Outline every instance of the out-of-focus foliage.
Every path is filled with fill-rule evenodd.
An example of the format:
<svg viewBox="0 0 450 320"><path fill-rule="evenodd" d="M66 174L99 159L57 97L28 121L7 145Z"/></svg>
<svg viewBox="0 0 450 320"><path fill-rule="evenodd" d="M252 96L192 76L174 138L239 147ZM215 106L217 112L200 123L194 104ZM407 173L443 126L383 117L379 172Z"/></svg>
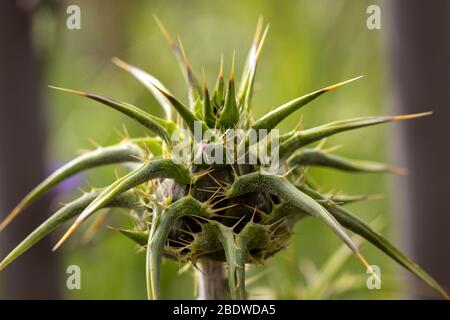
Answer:
<svg viewBox="0 0 450 320"><path fill-rule="evenodd" d="M162 112L149 92L111 63L111 57L116 56L153 73L179 97L187 98L183 78L173 67L174 60L152 17L156 13L173 34L179 34L194 69L200 74L203 66L209 87L213 87L222 52L228 66L235 49L237 70L242 68L258 15L263 15L271 25L258 72L253 108L257 117L269 112L271 107L321 87L363 74L364 78L351 86L331 93L306 106L302 112L308 127L338 119L375 114L389 114L385 107L385 92L384 57L381 45L382 31L367 30L366 25L368 2L339 0L315 1L222 1L77 1L81 9L82 30L67 30L65 26L65 5L54 16L43 7L35 19L36 42L45 62L46 80L49 84L77 88L115 97L146 109L157 115ZM82 249L79 241L73 241L66 246L63 265L78 264L82 271L82 291L65 290L65 268L61 268L61 286L67 298L118 298L128 299L145 297L144 254L130 254L135 248L131 243L123 240L120 235L103 228L96 236L103 240L87 243ZM48 151L49 167L73 157L73 150L92 147L88 140L93 137L103 145L115 143L124 125L131 137L144 131L130 120L86 100L54 93L43 88L48 105L50 147ZM275 294L278 298L299 298L298 288L304 277L298 266L307 259L321 266L341 245L317 220L307 220L295 227L298 234L284 253L269 260L270 276L260 277L255 285L269 286L277 282L283 291ZM390 188L384 175L351 176L325 169L315 169L312 174L326 192L332 187L350 194L387 194L385 199L362 204L355 204L350 207L368 221L380 215L389 226ZM384 160L388 144L388 127L382 127L344 134L328 140L327 146L345 144L337 153L351 157ZM192 298L194 293L190 271L174 277L180 268L176 263L166 261L162 273L162 298ZM379 290L367 290L363 276L362 289L337 294L334 298L395 298L392 287ZM363 249L369 261L380 266L383 274L393 274L392 262L367 244ZM114 180L113 168L104 168L87 178L95 186L107 185ZM355 260L345 262L352 274L366 276L365 272ZM106 225L117 225L122 216L120 210L107 214ZM286 133L298 124L300 117L298 113L282 124ZM66 194L60 189L63 198L73 198L74 194Z"/></svg>

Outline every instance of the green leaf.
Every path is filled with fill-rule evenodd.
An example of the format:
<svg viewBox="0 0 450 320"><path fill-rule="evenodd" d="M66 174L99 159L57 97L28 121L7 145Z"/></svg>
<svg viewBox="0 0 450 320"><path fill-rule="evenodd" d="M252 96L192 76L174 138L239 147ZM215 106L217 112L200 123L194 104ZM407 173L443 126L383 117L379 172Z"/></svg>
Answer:
<svg viewBox="0 0 450 320"><path fill-rule="evenodd" d="M385 238L376 232L366 223L349 211L331 201L326 201L323 205L327 208L332 215L346 228L358 234L378 248L427 284L448 300L449 296L443 288L428 274L415 263L411 260ZM307 193L317 199L327 199L322 195L316 191L303 185L304 186L298 186L302 191Z"/></svg>
<svg viewBox="0 0 450 320"><path fill-rule="evenodd" d="M222 54L221 59L219 73L216 83L212 101L215 108L215 109L220 110L222 106L223 102L224 94L224 71L223 64L224 64L223 60L223 56Z"/></svg>
<svg viewBox="0 0 450 320"><path fill-rule="evenodd" d="M30 205L36 200L43 196L47 192L56 185L68 178L82 171L99 166L123 162L138 162L143 158L144 154L142 150L135 144L127 142L112 146L99 148L96 150L88 152L76 158L57 170L25 196L13 210L0 224L0 231L4 229L21 211Z"/></svg>
<svg viewBox="0 0 450 320"><path fill-rule="evenodd" d="M145 137L143 138L133 138L129 139L130 142L135 144L147 151L152 155L155 157L162 156L163 149L162 147L163 141L158 137Z"/></svg>
<svg viewBox="0 0 450 320"><path fill-rule="evenodd" d="M115 228L111 228L111 229L119 232L136 243L137 244L141 246L146 246L148 242L149 234L149 232L147 231L135 230L127 229Z"/></svg>
<svg viewBox="0 0 450 320"><path fill-rule="evenodd" d="M280 176L255 172L247 175L237 177L226 194L230 198L236 197L251 192L265 192L277 195L283 201L299 209L303 212L319 219L326 225L355 253L359 253L359 251L345 231L334 217L324 208L312 198L299 190L285 178Z"/></svg>
<svg viewBox="0 0 450 320"><path fill-rule="evenodd" d="M243 73L242 78L238 95L239 107L244 110L247 117L249 116L255 76L256 72L257 65L261 51L269 29L269 25L267 25L264 31L261 36L262 25L263 21L261 17L258 21L258 23L253 42L249 52L247 58Z"/></svg>
<svg viewBox="0 0 450 320"><path fill-rule="evenodd" d="M175 125L172 121L164 120L149 114L142 110L130 104L114 99L97 95L95 94L80 91L57 87L49 86L51 88L62 91L67 92L92 99L110 107L128 116L147 128L152 132L160 137L170 146L170 139L169 135L170 131L174 129Z"/></svg>
<svg viewBox="0 0 450 320"><path fill-rule="evenodd" d="M371 195L356 195L336 194L328 194L330 195L326 195L327 199L328 200L318 201L320 203L324 202L325 201L331 200L338 204L347 204L362 201L366 201L377 200L381 198L382 198L382 196L377 194Z"/></svg>
<svg viewBox="0 0 450 320"><path fill-rule="evenodd" d="M200 124L203 133L209 130L208 126L200 119L188 108L184 104L178 100L172 95L156 85L155 82L151 84L164 95L172 105L187 125L191 132L194 133L195 131L195 126L196 122Z"/></svg>
<svg viewBox="0 0 450 320"><path fill-rule="evenodd" d="M173 179L177 182L184 184L189 184L191 181L191 175L187 168L169 159L161 159L157 160L151 160L146 162L139 168L116 181L105 189L80 215L55 246L53 250L55 250L78 228L81 223L96 211L104 206L120 194L145 182L158 178L168 178Z"/></svg>
<svg viewBox="0 0 450 320"><path fill-rule="evenodd" d="M231 298L234 300L242 300L246 299L245 282L245 267L247 247L242 237L234 233L232 228L225 226L219 222L213 221L212 223L217 229L218 237L224 249L228 271L228 281L230 289Z"/></svg>
<svg viewBox="0 0 450 320"><path fill-rule="evenodd" d="M216 123L215 115L214 114L214 110L210 100L208 89L205 81L204 88L204 93L203 98L202 109L203 117L206 123L209 128L214 128Z"/></svg>
<svg viewBox="0 0 450 320"><path fill-rule="evenodd" d="M70 220L79 214L101 193L97 191L85 194L79 198L65 205L44 222L29 235L6 256L0 263L0 270L3 269L28 250L43 238L55 230L57 227ZM139 200L134 191L129 191L122 194L109 203L108 207L136 208L140 205Z"/></svg>
<svg viewBox="0 0 450 320"><path fill-rule="evenodd" d="M356 80L361 78L361 76L339 83L329 86L314 92L290 101L280 106L267 114L255 122L252 126L255 130L261 129L265 129L270 130L272 129L283 120L285 119L294 112L323 94L337 88Z"/></svg>
<svg viewBox="0 0 450 320"><path fill-rule="evenodd" d="M175 42L174 42L164 26L155 14L154 18L163 35L165 39L169 45L177 61L181 71L188 86L189 96L191 106L198 98L202 98L201 88L190 66L182 45L179 39L179 45Z"/></svg>
<svg viewBox="0 0 450 320"><path fill-rule="evenodd" d="M192 110L193 110L195 115L198 119L202 119L203 117L203 103L202 98L198 97L196 101L194 102Z"/></svg>
<svg viewBox="0 0 450 320"><path fill-rule="evenodd" d="M247 55L245 63L243 69L240 84L238 97L239 95L239 101L241 101L245 95L246 87L248 86L251 66L255 64L255 60L259 45L261 37L262 29L264 20L262 16L259 15L255 32L250 49Z"/></svg>
<svg viewBox="0 0 450 320"><path fill-rule="evenodd" d="M123 61L116 57L112 60L114 64L128 72L145 86L152 94L164 110L167 120L172 120L172 111L171 106L168 100L157 90L150 83L158 83L156 84L168 92L170 91L157 79L151 75L144 71Z"/></svg>
<svg viewBox="0 0 450 320"><path fill-rule="evenodd" d="M147 290L149 299L159 299L160 293L160 272L163 250L172 226L179 218L188 215L193 215L209 217L211 214L202 203L190 196L186 196L168 206L163 210L158 218L157 224L152 220L152 228L154 232L151 231L148 240L146 259Z"/></svg>
<svg viewBox="0 0 450 320"><path fill-rule="evenodd" d="M240 115L239 114L239 110L236 101L234 82L234 63L235 59L233 54L233 60L231 69L230 78L227 89L225 97L225 103L223 108L220 113L218 121L226 129L235 127L239 120Z"/></svg>
<svg viewBox="0 0 450 320"><path fill-rule="evenodd" d="M283 142L280 144L280 153L279 155L280 159L285 159L298 149L313 142L319 141L323 138L342 132L369 126L395 121L407 120L430 115L432 112L426 112L408 115L388 116L382 116L364 117L338 121L312 128L300 131L293 134Z"/></svg>
<svg viewBox="0 0 450 320"><path fill-rule="evenodd" d="M302 149L300 153L295 154L287 160L290 167L301 166L319 166L332 168L344 171L353 172L378 173L388 172L393 173L400 173L401 169L387 165L387 164L369 161L358 160L350 159L318 150L310 149Z"/></svg>

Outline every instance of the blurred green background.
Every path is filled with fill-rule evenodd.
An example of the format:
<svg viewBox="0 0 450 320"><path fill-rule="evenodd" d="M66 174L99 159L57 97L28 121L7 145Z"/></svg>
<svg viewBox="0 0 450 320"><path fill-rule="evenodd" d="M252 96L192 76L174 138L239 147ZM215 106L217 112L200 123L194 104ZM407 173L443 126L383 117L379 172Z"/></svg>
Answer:
<svg viewBox="0 0 450 320"><path fill-rule="evenodd" d="M68 1L81 7L82 30L69 30L65 28L66 11L53 12L47 7L40 8L34 18L34 38L45 68L44 83L94 92L126 101L162 116L162 111L148 91L128 75L111 63L111 57L116 56L147 71L158 78L180 98L188 100L184 82L174 59L151 15L157 14L173 36L180 35L193 68L200 75L204 66L209 87L213 86L219 69L220 55L224 53L226 69L230 66L233 50L236 50L237 71L243 66L259 15L263 15L270 28L257 73L254 115L258 117L286 101L328 85L361 75L365 78L319 98L280 126L285 133L295 127L302 116L304 125L308 127L334 120L367 115L387 114L385 62L383 43L383 30L367 30L367 6L379 2L334 0L320 1L272 1L268 0L242 1L231 0L207 1L85 1ZM61 268L61 287L66 299L145 299L145 270L144 253L138 253L133 243L104 226L91 242L84 243L81 231L63 247L63 262ZM52 168L74 157L76 150L93 148L90 139L101 145L113 144L118 141L124 126L132 137L145 133L143 128L117 113L85 99L45 89L49 145L47 156ZM312 274L312 263L319 268L341 245L335 236L317 221L308 219L297 225L292 242L287 249L267 262L266 271L259 267L250 271L250 277L256 279L249 287L253 298L301 299L304 284ZM348 206L368 222L380 216L383 226L382 233L396 242L388 227L391 223L390 206L392 195L389 177L381 175L362 175L342 174L325 168L310 171L324 190L342 191L349 194L384 194L384 199ZM369 245L363 245L363 251L370 263L380 265L384 282L381 290L367 290L365 271L354 257L348 259L338 277L354 277L354 283L344 291L333 290L326 297L337 299L388 299L397 297L400 292L398 271L388 259ZM342 145L337 154L362 159L387 160L389 125L339 135L328 140L327 146ZM195 291L192 268L179 275L180 264L165 261L162 275L162 298L193 299ZM65 288L65 265L80 265L82 272L82 289L70 291ZM115 175L113 166L87 173L89 184L102 187L114 180ZM115 226L128 224L122 212L108 213L105 224ZM80 192L64 189L58 202L73 198Z"/></svg>

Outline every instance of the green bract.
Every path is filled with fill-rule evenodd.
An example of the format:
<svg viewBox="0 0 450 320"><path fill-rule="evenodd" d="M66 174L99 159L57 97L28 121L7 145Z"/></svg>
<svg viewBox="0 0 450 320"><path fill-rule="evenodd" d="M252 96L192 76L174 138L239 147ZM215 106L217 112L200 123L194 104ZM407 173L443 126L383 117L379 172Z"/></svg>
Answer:
<svg viewBox="0 0 450 320"><path fill-rule="evenodd" d="M261 154L256 152L256 162L206 163L197 161L208 144L231 141L227 134L234 129L266 130L253 141L250 135L244 135L240 141L232 139L231 143L235 148L226 156L232 156L244 148L254 149L266 137L272 136L277 125L302 107L320 96L357 78L326 87L283 104L256 121L252 118L251 105L256 68L268 28L263 29L260 19L239 85L235 87L233 62L228 83L224 80L223 61L214 91L210 93L206 85L201 86L190 67L182 46L174 42L159 21L157 22L174 53L184 75L189 92L189 101L186 105L178 99L155 77L116 58L114 63L128 72L148 88L165 112L165 118L158 118L135 106L110 98L68 89L54 88L90 98L135 120L155 136L129 139L112 146L102 147L82 155L59 169L29 193L0 225L0 230L4 228L24 209L60 182L84 170L110 164L127 164L130 172L105 188L87 193L63 207L35 230L0 263L0 269L4 268L41 239L67 221L74 220L72 225L56 245L55 250L89 217L106 207L120 207L135 211L136 229L115 229L146 250L148 297L159 299L161 260L165 258L195 264L200 259L223 261L227 267L230 298L245 299L245 264L261 262L286 247L292 234L293 225L309 216L321 221L349 247L367 268L368 264L347 232L349 230L360 235L447 298L446 292L424 271L367 224L341 206L349 202L368 199L363 196L330 196L319 193L308 181L304 167L323 166L350 172L398 172L398 169L380 163L353 160L330 154L331 150L321 150L321 144L313 149L304 147L337 133L382 123L419 117L429 113L400 116L366 117L334 122L305 130L296 130L280 136L278 149L279 161L277 170L263 170ZM188 155L188 161L180 161L173 156L180 142L196 147ZM196 137L196 129L201 129L205 136ZM242 159L246 160L251 151L246 151ZM186 128L187 136L179 133ZM270 143L263 148L273 148Z"/></svg>

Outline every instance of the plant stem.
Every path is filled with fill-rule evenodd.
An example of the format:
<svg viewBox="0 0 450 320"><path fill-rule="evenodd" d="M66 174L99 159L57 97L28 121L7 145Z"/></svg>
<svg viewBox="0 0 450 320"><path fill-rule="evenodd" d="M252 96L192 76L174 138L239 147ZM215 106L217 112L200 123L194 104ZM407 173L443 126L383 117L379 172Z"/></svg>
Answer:
<svg viewBox="0 0 450 320"><path fill-rule="evenodd" d="M225 297L225 285L224 268L222 262L208 259L202 259L198 261L198 296L198 300L223 300Z"/></svg>

